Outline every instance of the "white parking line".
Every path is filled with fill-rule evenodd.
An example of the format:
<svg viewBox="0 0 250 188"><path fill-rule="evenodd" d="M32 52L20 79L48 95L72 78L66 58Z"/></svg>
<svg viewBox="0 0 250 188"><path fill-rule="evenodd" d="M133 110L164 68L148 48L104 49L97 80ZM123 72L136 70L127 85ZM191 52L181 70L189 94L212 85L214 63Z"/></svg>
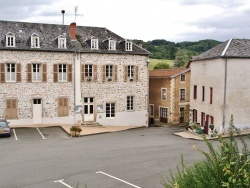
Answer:
<svg viewBox="0 0 250 188"><path fill-rule="evenodd" d="M64 179L60 179L62 180L53 181L56 183L57 182L61 183L69 188L74 188L72 187L64 182L63 183Z"/></svg>
<svg viewBox="0 0 250 188"><path fill-rule="evenodd" d="M20 139L17 139L16 132L15 134L15 129L12 129L15 137L15 140L18 140Z"/></svg>
<svg viewBox="0 0 250 188"><path fill-rule="evenodd" d="M100 173L110 177L112 178L120 181L127 184L137 188L141 188L141 187L134 185L121 179L120 179L108 174L101 171L99 171L95 173Z"/></svg>
<svg viewBox="0 0 250 188"><path fill-rule="evenodd" d="M38 132L39 132L43 139L46 139L38 128L37 127Z"/></svg>

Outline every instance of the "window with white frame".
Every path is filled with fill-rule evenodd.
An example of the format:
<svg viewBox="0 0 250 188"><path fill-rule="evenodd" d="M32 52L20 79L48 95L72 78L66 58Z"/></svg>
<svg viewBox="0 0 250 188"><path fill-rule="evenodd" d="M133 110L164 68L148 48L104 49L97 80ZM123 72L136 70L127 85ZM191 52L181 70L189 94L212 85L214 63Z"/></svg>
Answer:
<svg viewBox="0 0 250 188"><path fill-rule="evenodd" d="M66 48L66 38L63 36L59 36L58 39L58 48Z"/></svg>
<svg viewBox="0 0 250 188"><path fill-rule="evenodd" d="M37 34L33 34L31 37L31 48L39 48L40 46L39 40L39 36Z"/></svg>
<svg viewBox="0 0 250 188"><path fill-rule="evenodd" d="M181 79L181 82L185 82L186 79L185 74L181 74L183 75L180 75Z"/></svg>
<svg viewBox="0 0 250 188"><path fill-rule="evenodd" d="M41 82L42 80L42 69L41 71L42 67L41 64L32 64L32 81L37 82Z"/></svg>
<svg viewBox="0 0 250 188"><path fill-rule="evenodd" d="M85 67L85 78L90 79L92 78L93 74L93 65L89 64L86 64Z"/></svg>
<svg viewBox="0 0 250 188"><path fill-rule="evenodd" d="M128 65L128 79L134 79L134 66L132 65Z"/></svg>
<svg viewBox="0 0 250 188"><path fill-rule="evenodd" d="M106 117L109 118L114 118L115 116L115 103L106 103Z"/></svg>
<svg viewBox="0 0 250 188"><path fill-rule="evenodd" d="M162 88L161 91L161 99L163 100L167 100L167 89L166 88Z"/></svg>
<svg viewBox="0 0 250 188"><path fill-rule="evenodd" d="M106 65L106 78L108 79L112 79L113 75L113 65Z"/></svg>
<svg viewBox="0 0 250 188"><path fill-rule="evenodd" d="M91 49L98 49L98 39L91 39Z"/></svg>
<svg viewBox="0 0 250 188"><path fill-rule="evenodd" d="M180 89L180 100L185 100L185 89Z"/></svg>
<svg viewBox="0 0 250 188"><path fill-rule="evenodd" d="M127 96L127 110L130 111L134 110L134 97L132 96Z"/></svg>
<svg viewBox="0 0 250 188"><path fill-rule="evenodd" d="M65 64L59 64L58 69L58 74L59 72L58 77L58 81L65 82L67 81L67 65Z"/></svg>
<svg viewBox="0 0 250 188"><path fill-rule="evenodd" d="M15 35L12 33L8 33L6 36L6 47L15 47Z"/></svg>
<svg viewBox="0 0 250 188"><path fill-rule="evenodd" d="M112 40L109 40L109 50L116 50L116 41Z"/></svg>
<svg viewBox="0 0 250 188"><path fill-rule="evenodd" d="M16 80L16 64L11 63L7 63L6 66L6 81L9 82L15 82Z"/></svg>
<svg viewBox="0 0 250 188"><path fill-rule="evenodd" d="M132 51L132 42L126 41L125 44L126 51Z"/></svg>

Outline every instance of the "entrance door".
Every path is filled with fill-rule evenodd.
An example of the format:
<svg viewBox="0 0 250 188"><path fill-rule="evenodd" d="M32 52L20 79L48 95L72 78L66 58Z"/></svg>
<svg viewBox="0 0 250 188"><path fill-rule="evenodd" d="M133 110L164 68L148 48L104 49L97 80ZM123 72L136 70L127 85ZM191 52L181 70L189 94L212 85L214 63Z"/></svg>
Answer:
<svg viewBox="0 0 250 188"><path fill-rule="evenodd" d="M42 124L42 101L41 103L42 99L33 99L33 124Z"/></svg>
<svg viewBox="0 0 250 188"><path fill-rule="evenodd" d="M84 121L94 121L94 111L93 108L94 110L93 98L91 97L87 97L89 98L84 98Z"/></svg>
<svg viewBox="0 0 250 188"><path fill-rule="evenodd" d="M160 107L160 122L167 123L168 123L167 114L167 108L164 108Z"/></svg>
<svg viewBox="0 0 250 188"><path fill-rule="evenodd" d="M184 119L185 109L184 107L180 107L180 109L179 113L180 113L179 119L179 123L184 123Z"/></svg>

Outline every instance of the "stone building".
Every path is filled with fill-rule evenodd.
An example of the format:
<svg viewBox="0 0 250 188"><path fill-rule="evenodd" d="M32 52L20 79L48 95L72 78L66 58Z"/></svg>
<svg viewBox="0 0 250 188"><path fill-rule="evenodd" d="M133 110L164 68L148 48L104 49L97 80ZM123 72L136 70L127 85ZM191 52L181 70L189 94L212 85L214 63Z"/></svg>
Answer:
<svg viewBox="0 0 250 188"><path fill-rule="evenodd" d="M191 84L190 107L192 110L192 121L200 124L205 127L206 133L209 133L209 125L213 124L218 131L222 133L226 131L232 114L234 118L234 124L237 128L244 129L250 129L250 118L249 114L250 110L250 77L249 73L250 67L250 39L231 39L191 59L190 65L192 73L191 76Z"/></svg>
<svg viewBox="0 0 250 188"><path fill-rule="evenodd" d="M177 69L161 69L151 70L149 73L149 116L151 120L154 119L155 124L158 120L161 123L182 123L189 122L189 106L188 108L190 97L189 99L190 93L190 69L182 68Z"/></svg>
<svg viewBox="0 0 250 188"><path fill-rule="evenodd" d="M130 40L126 40L105 28L78 26L72 22L70 26L64 25L31 23L4 21L0 21L0 118L6 118L11 124L16 126L38 124L73 124L80 121L84 123L92 122L96 122L102 125L143 126L147 126L148 108L148 58L149 52L134 44Z"/></svg>

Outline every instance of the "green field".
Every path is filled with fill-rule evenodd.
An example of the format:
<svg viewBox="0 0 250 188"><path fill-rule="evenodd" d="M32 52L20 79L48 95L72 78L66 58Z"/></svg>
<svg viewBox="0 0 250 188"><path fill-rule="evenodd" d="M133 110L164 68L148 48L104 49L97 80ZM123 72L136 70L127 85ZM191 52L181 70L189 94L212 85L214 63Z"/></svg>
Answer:
<svg viewBox="0 0 250 188"><path fill-rule="evenodd" d="M159 59L152 59L150 58L149 70L153 70L154 66L158 63L163 62L164 63L168 63L172 68L173 66L173 60Z"/></svg>

